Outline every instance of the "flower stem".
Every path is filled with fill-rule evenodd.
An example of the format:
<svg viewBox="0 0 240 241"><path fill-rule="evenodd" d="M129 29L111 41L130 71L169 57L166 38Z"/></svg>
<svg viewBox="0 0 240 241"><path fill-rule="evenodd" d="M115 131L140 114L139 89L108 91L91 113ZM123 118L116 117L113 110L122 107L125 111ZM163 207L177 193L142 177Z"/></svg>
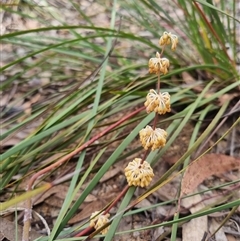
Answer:
<svg viewBox="0 0 240 241"><path fill-rule="evenodd" d="M35 182L39 177L43 175L60 166L67 161L72 157L85 149L90 145L113 129L118 126L122 123L138 113L144 109L144 107L143 107L136 110L125 116L121 119L109 126L104 130L102 132L95 136L90 140L85 143L70 153L66 155L61 158L56 162L48 166L34 174L30 179L28 183L27 190L28 191L32 190ZM26 202L26 208L24 214L23 236L22 240L29 240L29 233L31 225L31 218L32 208L32 201L30 197Z"/></svg>
<svg viewBox="0 0 240 241"><path fill-rule="evenodd" d="M103 213L103 215L107 214L111 209L111 208L115 206L118 201L125 195L129 188L129 187L127 184L124 189L122 191L115 199L112 203Z"/></svg>
<svg viewBox="0 0 240 241"><path fill-rule="evenodd" d="M158 75L157 89L157 92L159 95L160 91L160 72Z"/></svg>

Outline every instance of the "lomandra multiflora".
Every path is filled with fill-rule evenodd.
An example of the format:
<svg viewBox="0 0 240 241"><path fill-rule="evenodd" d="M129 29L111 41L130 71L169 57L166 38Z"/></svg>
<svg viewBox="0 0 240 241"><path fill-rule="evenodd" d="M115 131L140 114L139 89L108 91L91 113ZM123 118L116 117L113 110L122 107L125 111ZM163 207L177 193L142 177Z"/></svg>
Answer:
<svg viewBox="0 0 240 241"><path fill-rule="evenodd" d="M98 229L102 227L109 222L109 221L108 217L109 219L110 214L106 213L108 214L101 213L98 211L97 211L93 213L92 214L90 218L90 227L92 227L97 230ZM106 234L109 228L109 226L104 229L102 230L101 231L102 234Z"/></svg>
<svg viewBox="0 0 240 241"><path fill-rule="evenodd" d="M155 118L154 123L152 127L148 125L143 129L139 133L141 143L143 147L146 151L150 150L153 151L162 147L166 145L167 132L163 129L156 127L156 123L157 115L162 115L166 113L171 111L170 96L168 92L160 92L160 76L168 73L170 64L168 59L162 57L164 50L165 46L170 44L172 45L171 49L175 50L179 41L177 36L167 32L164 32L159 41L159 44L162 48L161 55L158 51L156 54L156 57L150 59L148 64L149 68L149 72L157 75L158 77L157 90L150 90L146 97L146 101L144 104L146 108L147 113L155 112ZM147 187L150 183L154 175L153 171L149 164L146 161L139 158L135 158L125 169L125 174L129 186L134 186Z"/></svg>
<svg viewBox="0 0 240 241"><path fill-rule="evenodd" d="M162 36L160 37L159 44L162 49L161 53L157 52L155 57L150 59L148 65L149 69L149 73L157 74L158 78L157 85L157 90L151 89L147 95L146 100L144 104L146 108L147 113L155 112L155 118L152 126L148 125L139 132L140 140L141 143L146 152L153 151L162 147L166 145L167 133L164 129L158 128L156 126L158 115L163 115L171 111L170 96L168 92L160 92L160 76L167 74L169 70L170 64L168 59L162 57L164 50L166 46L171 44L171 49L174 50L176 49L178 42L178 37L174 35L169 32L164 32ZM146 160L140 158L136 158L128 164L124 171L129 186L143 187L147 187L151 182L154 175L153 170L150 165ZM108 223L109 213L102 213L96 212L92 214L90 222L90 226L97 230L102 227ZM108 230L108 227L102 230L101 233L105 235ZM144 155L145 157L148 155Z"/></svg>

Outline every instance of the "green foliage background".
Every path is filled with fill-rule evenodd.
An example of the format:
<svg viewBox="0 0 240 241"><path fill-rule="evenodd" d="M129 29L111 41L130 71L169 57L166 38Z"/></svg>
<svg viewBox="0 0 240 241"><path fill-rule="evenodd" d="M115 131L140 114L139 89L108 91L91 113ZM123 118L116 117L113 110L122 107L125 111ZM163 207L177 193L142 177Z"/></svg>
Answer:
<svg viewBox="0 0 240 241"><path fill-rule="evenodd" d="M41 78L43 73L51 73L50 82L40 87L27 88L24 96L18 97L2 110L3 121L1 127L5 132L1 133L2 146L15 135L36 122L40 124L27 137L1 154L1 193L8 192L9 187L14 187L15 192L25 192L17 187L21 182L86 142L99 132L113 123L116 115L128 113L144 103L147 90L155 87L156 77L148 74L147 65L149 59L159 50L158 39L165 30L179 35L179 45L175 53L168 50L164 53L172 65L169 73L161 78L162 91L168 91L171 95L172 106L177 109L177 113L159 121L159 126L167 122L169 139L166 146L162 150L149 154L148 161L153 165L161 165L160 158L168 149L187 123L194 120L196 124L188 151L156 184L146 192L148 196L154 188L162 186L172 173L182 165L187 166L190 157L203 141L216 127L225 112L230 106L230 100L220 106L215 104L223 94L239 93L239 73L237 69L237 27L240 23L236 16L236 1L220 1L218 5L210 1L197 1L183 0L173 1L166 6L160 1L123 1L99 1L98 3L106 7L105 14L110 20L107 27L98 25L92 21L92 16L86 15L78 1L69 1L68 5L76 11L81 24L70 25L62 20L61 11L53 4L42 1L42 5L37 5L31 1L18 1L15 6L1 5L1 12L20 17L25 21L37 21L41 27L24 30L9 31L0 36L1 44L11 46L13 50L1 68L1 74L5 77L0 86L2 94L9 92L17 82L19 87L28 85L33 78ZM110 139L98 142L97 150L86 170L80 171L86 164L86 149L79 154L75 170L69 181L69 190L60 213L48 240L67 240L60 237L64 234L70 234L73 230L64 231L64 227L107 170L121 158L123 152L126 157L139 152L139 148L126 149L138 135L139 130L145 126L153 119L153 115L148 115L142 111L110 131L114 133ZM43 101L33 104L30 116L21 110L9 118L4 118L14 108L14 104L23 99L30 99L40 89L45 97ZM118 213L113 219L111 228L104 240L112 240L124 210L132 199L135 190L131 188L123 200ZM175 223L176 230L179 223L192 218L239 205L239 199L179 220L142 228L147 229ZM123 140L100 169L97 162L116 138ZM74 197L84 183L91 172L96 174L77 201L73 201ZM204 133L201 133L202 121L209 113L214 114L212 121ZM13 199L14 192L2 207L2 211L20 201L20 197ZM189 73L196 81L187 86L182 77L183 71ZM134 129L128 134L125 130L133 123L137 123ZM58 157L52 158L50 162L43 162L58 152ZM57 31L65 31L69 34L50 34ZM93 150L97 146L93 144L87 148ZM196 90L197 86L203 90L200 94ZM13 177L17 175L21 177L13 182ZM24 50L22 55L17 52L19 48ZM172 241L176 236L176 232L172 232ZM28 198L31 194L26 193L23 199ZM55 19L56 25L52 25L51 19ZM238 118L233 126L240 122ZM133 215L132 211L125 215ZM38 182L45 179L44 175Z"/></svg>

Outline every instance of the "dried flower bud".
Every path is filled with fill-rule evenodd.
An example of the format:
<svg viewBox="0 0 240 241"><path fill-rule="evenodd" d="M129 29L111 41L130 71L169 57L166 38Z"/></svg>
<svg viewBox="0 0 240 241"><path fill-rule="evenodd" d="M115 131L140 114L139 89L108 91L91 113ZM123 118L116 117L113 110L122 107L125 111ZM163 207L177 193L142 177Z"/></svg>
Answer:
<svg viewBox="0 0 240 241"><path fill-rule="evenodd" d="M147 113L153 112L160 114L164 114L171 111L170 104L170 96L168 92L165 92L157 94L157 93L155 90L151 89L148 94L146 98L146 102L144 104L146 108Z"/></svg>
<svg viewBox="0 0 240 241"><path fill-rule="evenodd" d="M110 214L107 214L103 215L103 213L99 213L99 211L97 211L93 213L92 214L90 218L91 219L90 222L90 226L95 228L95 230L99 229L100 228L105 225L105 224L109 222L109 220ZM102 234L106 234L108 232L109 228L109 226L107 227L101 231Z"/></svg>
<svg viewBox="0 0 240 241"><path fill-rule="evenodd" d="M148 64L149 68L149 73L162 74L160 73L165 74L169 73L168 72L168 69L170 65L169 60L166 58L160 58L160 55L157 51L155 59L154 57L150 59Z"/></svg>
<svg viewBox="0 0 240 241"><path fill-rule="evenodd" d="M160 128L156 128L154 131L150 126L147 125L146 127L139 132L140 138L141 143L145 150L148 150L150 147L152 151L153 151L162 147L165 146L166 142L167 132L164 130Z"/></svg>
<svg viewBox="0 0 240 241"><path fill-rule="evenodd" d="M174 50L176 49L178 42L178 37L176 35L166 32L165 31L161 37L160 36L159 45L162 46L172 44L172 45L171 49Z"/></svg>
<svg viewBox="0 0 240 241"><path fill-rule="evenodd" d="M150 183L154 175L153 170L148 162L144 161L142 163L142 159L138 158L135 158L132 162L131 161L125 169L125 175L129 186L136 186L147 187Z"/></svg>

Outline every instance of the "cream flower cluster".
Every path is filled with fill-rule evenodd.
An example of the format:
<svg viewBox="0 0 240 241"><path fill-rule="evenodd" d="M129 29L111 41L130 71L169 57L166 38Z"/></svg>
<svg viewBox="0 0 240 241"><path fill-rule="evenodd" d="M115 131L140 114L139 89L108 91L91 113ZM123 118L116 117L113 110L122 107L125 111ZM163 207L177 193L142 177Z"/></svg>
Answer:
<svg viewBox="0 0 240 241"><path fill-rule="evenodd" d="M125 175L129 186L136 186L147 187L150 183L154 175L151 167L149 163L145 161L140 158L135 158L125 169ZM160 128L152 127L148 125L143 129L139 133L141 143L144 149L153 151L162 147L166 145L167 132ZM157 93L155 90L151 89L147 95L146 100L144 104L146 108L147 113L154 112L161 115L171 111L170 96L168 92L161 93L159 88ZM166 75L168 72L170 64L168 58L162 58L158 51L155 58L151 58L148 63L149 73L152 73L158 75L159 87L160 85L160 74ZM172 44L172 50L176 49L178 42L178 38L177 36L167 32L164 32L159 41L159 45L162 46Z"/></svg>
<svg viewBox="0 0 240 241"><path fill-rule="evenodd" d="M157 51L155 59L154 57L150 59L148 64L149 68L149 73L160 74L164 74L164 75L168 73L168 71L170 64L168 59L166 58L161 58L161 56ZM178 38L176 35L166 32L165 31L161 37L160 37L159 41L159 45L162 46L172 44L171 49L174 50L176 49L178 42Z"/></svg>
<svg viewBox="0 0 240 241"><path fill-rule="evenodd" d="M171 49L174 50L176 49L178 42L178 37L176 35L166 32L164 32L159 41L159 45L162 46L172 44Z"/></svg>
<svg viewBox="0 0 240 241"><path fill-rule="evenodd" d="M148 93L144 104L146 108L147 113L155 112L155 118L159 114L164 114L171 111L170 96L168 92L160 93L160 74L166 75L168 72L170 64L168 58L161 58L162 52L160 55L157 51L155 58L151 58L148 64L149 72L158 75L158 92L152 89ZM154 175L153 170L148 162L140 158L135 158L133 161L129 162L127 166L124 170L127 181L129 186L134 186L147 187L151 182ZM148 125L146 127L139 131L140 141L144 149L147 151L151 149L153 151L162 147L166 145L167 132L160 128L156 128L156 121L153 128ZM96 230L102 228L105 224L109 223L109 219L110 214L106 214L100 213L97 211L91 215L90 226L96 229ZM159 45L162 46L172 44L171 49L174 50L176 49L178 42L178 37L165 31L159 40ZM109 226L101 231L102 234L106 234L109 230Z"/></svg>
<svg viewBox="0 0 240 241"><path fill-rule="evenodd" d="M90 222L90 226L95 228L95 230L99 229L100 228L105 225L105 224L109 222L109 220L110 214L107 214L103 215L103 213L100 213L99 215L99 211L97 211L93 213L92 214L90 218L91 219ZM109 226L107 227L101 231L102 234L106 234L108 232L109 228Z"/></svg>
<svg viewBox="0 0 240 241"><path fill-rule="evenodd" d="M164 75L168 73L168 69L170 65L169 60L166 58L161 58L159 53L157 51L155 59L154 57L150 59L148 64L149 68L149 73L160 74L164 74Z"/></svg>
<svg viewBox="0 0 240 241"><path fill-rule="evenodd" d="M147 113L153 112L160 114L164 114L171 111L170 102L170 96L168 92L159 93L159 95L155 90L151 89L148 94L146 98L146 102L144 104L146 108Z"/></svg>
<svg viewBox="0 0 240 241"><path fill-rule="evenodd" d="M140 138L141 143L145 150L151 149L153 151L162 147L165 146L166 142L167 132L164 130L160 128L155 128L154 130L151 126L147 125L146 127L139 132Z"/></svg>
<svg viewBox="0 0 240 241"><path fill-rule="evenodd" d="M129 186L136 186L147 187L150 183L154 175L153 172L153 170L148 162L144 161L141 161L143 160L139 158L135 158L132 162L131 161L125 169L125 174Z"/></svg>

